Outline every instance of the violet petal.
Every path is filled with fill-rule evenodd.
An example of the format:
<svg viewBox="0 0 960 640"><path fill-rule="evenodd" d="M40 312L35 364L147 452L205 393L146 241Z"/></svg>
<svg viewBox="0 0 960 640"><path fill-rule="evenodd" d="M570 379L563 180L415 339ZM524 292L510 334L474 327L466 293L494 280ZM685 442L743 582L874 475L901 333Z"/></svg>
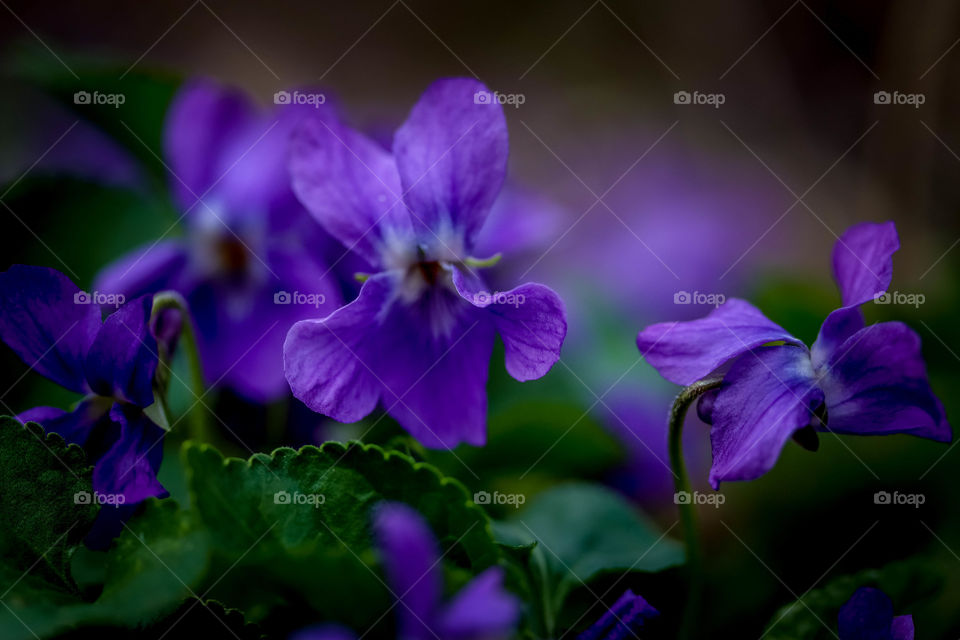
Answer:
<svg viewBox="0 0 960 640"><path fill-rule="evenodd" d="M796 431L809 423L814 411L823 401L823 393L816 384L808 353L804 348L786 345L757 348L736 361L725 377L712 409L711 441L713 452L713 462L710 473L710 483L716 489L721 481L756 479L773 467L784 445Z"/></svg>
<svg viewBox="0 0 960 640"><path fill-rule="evenodd" d="M396 132L393 148L406 201L418 221L442 238L450 234L464 239L468 251L500 190L505 177L508 151L508 133L502 107L489 90L479 81L468 78L450 78L439 80L430 85L413 108L406 121Z"/></svg>
<svg viewBox="0 0 960 640"><path fill-rule="evenodd" d="M666 379L681 385L688 385L708 375L726 362L754 348L771 342L782 341L798 345L802 344L778 325L766 318L760 310L744 300L732 298L702 319L684 322L668 322L651 325L639 333L637 344L642 356Z"/></svg>

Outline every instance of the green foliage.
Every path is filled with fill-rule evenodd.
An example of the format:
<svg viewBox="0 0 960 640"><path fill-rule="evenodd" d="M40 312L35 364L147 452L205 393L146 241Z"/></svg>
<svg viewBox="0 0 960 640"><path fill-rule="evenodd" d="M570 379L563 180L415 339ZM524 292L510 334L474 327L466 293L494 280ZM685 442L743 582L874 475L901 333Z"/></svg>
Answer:
<svg viewBox="0 0 960 640"><path fill-rule="evenodd" d="M942 583L942 569L938 569L933 563L918 559L888 565L883 568L863 571L853 575L843 576L833 580L823 587L804 595L801 599L782 608L770 619L765 636L771 640L826 640L835 636L839 611L858 588L865 586L879 588L892 599L895 615L908 614L913 604L936 595Z"/></svg>
<svg viewBox="0 0 960 640"><path fill-rule="evenodd" d="M471 503L464 487L427 464L414 462L409 456L372 445L327 443L319 447L306 446L298 451L281 447L271 455L258 454L245 461L233 458L225 459L212 447L187 443L183 452L193 503L206 527L217 537L217 548L246 551L259 537L283 550L314 542L327 546L343 545L361 557L371 546L369 531L371 507L385 500L406 502L418 510L427 520L443 548L455 547L447 556L459 565L479 571L496 563L500 554L492 539L488 521L483 511ZM294 504L299 495L304 503Z"/></svg>
<svg viewBox="0 0 960 640"><path fill-rule="evenodd" d="M69 445L57 434L45 434L42 428L33 422L23 426L15 417L0 417L0 512L0 548L5 568L26 570L37 565L46 569L60 586L70 589L74 586L69 573L70 558L97 514L97 506L92 502L91 468L87 463L83 450L75 445ZM44 573L38 566L37 574Z"/></svg>
<svg viewBox="0 0 960 640"><path fill-rule="evenodd" d="M176 609L182 601L193 595L205 576L210 545L210 535L195 524L189 513L181 509L175 501L150 499L146 503L142 512L129 522L117 540L108 557L106 583L95 605L112 614L112 619L121 623L132 625L148 621Z"/></svg>
<svg viewBox="0 0 960 640"><path fill-rule="evenodd" d="M684 557L681 546L658 531L655 525L612 491L599 486L583 484L568 484L552 489L538 496L524 509L506 521L498 522L495 529L498 540L510 549L509 557L515 562L523 563L530 592L539 594L542 607L538 622L543 633L553 636L555 620L565 608L567 597L574 589L587 586L590 581L604 574L613 572L621 574L629 571L656 572L682 564Z"/></svg>
<svg viewBox="0 0 960 640"><path fill-rule="evenodd" d="M176 623L178 630L223 629L224 623L242 630L241 637L257 637L261 630L280 637L298 628L321 621L336 621L375 637L392 635L392 596L379 572L377 555L370 533L371 509L384 500L407 502L424 515L445 550L444 569L456 586L502 559L485 513L470 501L463 486L410 457L372 445L328 443L319 448L279 449L271 455L258 454L247 460L225 458L210 446L186 443L180 457L188 480L189 510L172 500L148 500L106 553L83 553L84 589L70 589L35 574L25 575L10 563L0 566L0 579L11 588L3 600L11 609L0 612L0 638L49 637L82 629L108 638L124 629L154 630ZM2 505L12 525L4 528L4 550L16 550L41 517L50 523L44 536L54 537L65 529L63 497L72 503L76 482L66 471L53 468L40 442L42 430L7 421L0 430L0 453L5 475ZM25 494L26 478L44 478L39 496L57 506L47 514L43 504L11 499ZM83 470L83 451L46 436L66 460ZM55 557L67 559L90 524L87 519L66 547L43 544ZM34 519L17 518L14 507L22 502L21 510L35 510ZM64 560L52 564L68 576ZM223 604L210 607L210 598Z"/></svg>
<svg viewBox="0 0 960 640"><path fill-rule="evenodd" d="M215 583L210 594L230 606L244 610L250 620L278 624L278 612L305 605L316 612L313 620L305 619L304 624L321 620L337 620L357 629L367 629L390 605L392 597L375 571L377 559L370 535L371 508L385 500L408 502L426 518L443 549L450 549L444 560L474 575L500 560L485 513L470 502L465 489L456 481L443 477L431 466L377 446L329 442L318 448L279 449L270 456L259 454L245 460L226 458L210 446L187 444L182 451L193 508L204 529L211 534L215 580L219 571L231 570L229 578Z"/></svg>

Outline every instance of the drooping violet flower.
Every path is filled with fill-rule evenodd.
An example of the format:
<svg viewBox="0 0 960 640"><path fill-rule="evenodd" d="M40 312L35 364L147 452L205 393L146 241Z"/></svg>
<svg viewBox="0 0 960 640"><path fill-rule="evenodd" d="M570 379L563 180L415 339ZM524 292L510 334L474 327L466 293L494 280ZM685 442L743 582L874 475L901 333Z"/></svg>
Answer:
<svg viewBox="0 0 960 640"><path fill-rule="evenodd" d="M158 442L166 433L143 412L154 403L153 379L158 363L158 343L150 328L152 296L147 295L128 301L101 322L101 307L60 272L50 268L16 265L0 274L0 337L31 369L67 389L85 396L70 413L54 407L36 407L16 416L21 422L34 421L68 441L83 446L94 463L93 488L100 495L124 497L116 503L129 506L152 496L166 497L167 493L156 477L163 451Z"/></svg>
<svg viewBox="0 0 960 640"><path fill-rule="evenodd" d="M644 627L647 623L659 616L659 612L642 597L633 593L629 588L596 622L578 636L578 640L622 640L629 637L636 637L638 631Z"/></svg>
<svg viewBox="0 0 960 640"><path fill-rule="evenodd" d="M326 257L345 253L308 215L290 190L287 157L290 132L305 111L315 111L311 105L282 105L271 113L259 113L244 95L203 81L193 81L180 90L169 109L164 132L164 149L174 200L182 216L185 238L161 239L122 258L101 273L95 285L98 290L132 296L166 289L178 291L187 299L197 330L198 343L208 380L227 386L255 403L278 399L287 389L282 366L282 343L290 326L298 320L328 313L339 306L341 294L326 264Z"/></svg>
<svg viewBox="0 0 960 640"><path fill-rule="evenodd" d="M838 620L839 640L913 640L915 631L912 615L894 616L892 600L882 591L876 588L860 587L840 610Z"/></svg>
<svg viewBox="0 0 960 640"><path fill-rule="evenodd" d="M505 345L506 370L520 382L542 377L557 360L567 328L561 299L546 286L528 283L502 293L490 292L474 269L473 245L504 179L507 157L507 128L500 104L474 98L486 88L471 79L444 79L431 84L396 133L392 153L331 117L306 119L294 137L291 165L294 190L307 208L329 232L375 267L356 300L325 318L299 322L290 331L284 346L284 369L294 395L312 409L343 422L354 422L369 414L381 399L393 417L426 447L451 448L462 442L478 445L485 443L486 381L492 346L498 332Z"/></svg>
<svg viewBox="0 0 960 640"><path fill-rule="evenodd" d="M772 468L785 442L799 432L815 435L815 430L861 435L910 434L948 443L952 436L942 405L929 387L918 335L901 322L887 322L866 326L859 306L886 292L892 278L892 255L900 246L893 222L879 224L865 223L850 228L836 243L833 254L833 270L844 304L828 316L810 350L744 300L731 299L704 318L688 322L670 322L650 326L639 334L638 346L649 362L667 379L683 386L711 376L724 375L721 387L701 397L697 413L711 424L713 459L709 480L715 489L722 480L753 480Z"/></svg>
<svg viewBox="0 0 960 640"><path fill-rule="evenodd" d="M407 505L400 503L383 503L377 509L374 516L373 531L390 588L397 598L398 636L407 640L461 640L476 639L493 640L510 637L520 615L520 601L503 588L504 571L499 567L492 567L477 575L448 602L442 602L443 575L438 544L423 517Z"/></svg>

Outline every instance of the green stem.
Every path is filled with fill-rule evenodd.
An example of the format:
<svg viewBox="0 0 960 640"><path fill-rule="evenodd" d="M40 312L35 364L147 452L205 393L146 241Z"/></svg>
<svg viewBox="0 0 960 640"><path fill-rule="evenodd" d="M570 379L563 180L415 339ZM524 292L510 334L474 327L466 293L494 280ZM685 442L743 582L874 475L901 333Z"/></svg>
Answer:
<svg viewBox="0 0 960 640"><path fill-rule="evenodd" d="M195 403L189 410L190 437L201 442L211 442L211 435L206 412L200 401L206 393L203 371L192 320L186 301L179 293L172 291L162 291L154 295L152 311L153 317L167 309L175 309L181 313L181 328L179 340L179 345L186 354L192 392L195 398Z"/></svg>
<svg viewBox="0 0 960 640"><path fill-rule="evenodd" d="M704 584L702 566L702 555L696 520L696 512L692 499L684 500L675 499L679 509L686 549L686 561L689 584L689 595L680 637L684 639L692 637L694 629L699 622L700 611L702 604ZM721 379L706 379L694 383L681 390L671 408L669 419L669 455L675 479L676 496L684 494L691 499L691 489L682 453L682 433L685 418L690 405L708 391L717 388L721 383Z"/></svg>

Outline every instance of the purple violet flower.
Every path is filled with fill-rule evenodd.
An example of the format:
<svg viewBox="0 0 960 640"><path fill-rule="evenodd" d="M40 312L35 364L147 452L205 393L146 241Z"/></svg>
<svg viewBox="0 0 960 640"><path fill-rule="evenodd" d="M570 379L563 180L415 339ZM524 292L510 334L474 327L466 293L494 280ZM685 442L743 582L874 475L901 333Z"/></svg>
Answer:
<svg viewBox="0 0 960 640"><path fill-rule="evenodd" d="M153 379L158 364L157 340L149 328L153 296L145 295L125 303L101 322L101 308L61 273L51 268L17 265L0 274L0 337L31 369L67 389L85 396L70 413L54 407L36 407L17 416L21 422L34 421L68 441L83 446L94 463L93 488L98 494L124 497L120 504L128 506L153 496L163 497L168 494L156 477L162 455L162 446L155 446L166 432L143 413L154 402Z"/></svg>
<svg viewBox="0 0 960 640"><path fill-rule="evenodd" d="M892 602L884 592L876 588L860 587L840 610L838 618L839 636L840 640L914 640L914 623L911 615L894 616Z"/></svg>
<svg viewBox="0 0 960 640"><path fill-rule="evenodd" d="M374 535L391 589L398 598L398 637L408 640L462 640L476 639L493 640L510 636L520 616L520 601L503 588L504 571L499 567L492 567L477 575L448 602L442 603L443 575L438 544L423 517L409 506L401 503L383 503L376 509L373 526Z"/></svg>
<svg viewBox="0 0 960 640"><path fill-rule="evenodd" d="M833 248L833 271L841 293L843 306L831 313L823 323L818 338L810 349L745 301L733 298L700 320L654 324L638 335L638 348L663 377L681 386L723 373L723 385L701 397L697 413L710 424L713 455L710 481L715 490L721 481L754 479L771 469L786 441L799 431L808 429L862 435L905 433L948 443L953 436L942 406L928 383L918 335L901 322L886 322L866 326L859 306L886 292L892 278L892 255L900 246L894 223L862 223L847 230Z"/></svg>
<svg viewBox="0 0 960 640"><path fill-rule="evenodd" d="M373 533L390 589L399 602L393 608L397 613L397 637L406 640L504 640L512 636L521 613L521 601L503 588L504 570L499 567L491 567L473 578L447 603L442 602L443 584L442 557L436 540L423 517L405 503L383 502L375 508L373 522ZM350 640L357 637L353 631L340 625L326 623L305 628L290 636L290 640Z"/></svg>
<svg viewBox="0 0 960 640"><path fill-rule="evenodd" d="M629 637L637 637L637 631L644 627L647 623L659 616L659 612L642 597L633 593L629 588L596 622L578 636L578 640L622 640Z"/></svg>
<svg viewBox="0 0 960 640"><path fill-rule="evenodd" d="M382 398L386 411L426 447L451 448L462 442L478 445L485 443L486 398L485 388L492 346L497 332L505 345L506 370L518 381L540 378L556 363L566 331L565 312L560 298L548 287L529 283L501 293L490 293L474 269L481 263L471 257L476 238L505 177L508 148L507 129L501 105L474 98L487 88L472 79L444 79L431 84L396 133L391 155L376 143L332 117L306 119L295 135L291 163L294 192L326 230L375 267L356 300L325 318L298 322L289 332L284 347L284 369L294 395L312 409L342 422L354 422L368 415Z"/></svg>
<svg viewBox="0 0 960 640"><path fill-rule="evenodd" d="M249 399L257 402L275 400L287 391L282 364L282 343L292 323L337 308L341 294L324 261L338 246L310 217L292 194L286 163L290 132L305 112L316 110L309 105L284 105L272 113L258 113L245 95L197 80L180 89L170 108L164 130L165 159L170 168L173 197L181 212L187 235L181 239L162 239L123 257L99 274L96 290L133 296L166 289L178 291L187 299L197 330L197 339L208 380L226 385Z"/></svg>

